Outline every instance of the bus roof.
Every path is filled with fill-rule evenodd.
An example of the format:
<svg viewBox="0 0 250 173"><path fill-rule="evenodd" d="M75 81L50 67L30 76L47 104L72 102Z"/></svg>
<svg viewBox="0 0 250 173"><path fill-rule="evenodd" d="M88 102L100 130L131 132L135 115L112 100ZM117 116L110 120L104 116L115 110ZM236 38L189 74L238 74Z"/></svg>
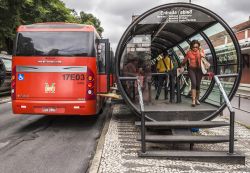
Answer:
<svg viewBox="0 0 250 173"><path fill-rule="evenodd" d="M17 32L35 31L70 31L80 31L95 32L96 30L93 25L88 25L72 23L56 22L49 22L47 23L39 23L28 25L22 25L18 27Z"/></svg>

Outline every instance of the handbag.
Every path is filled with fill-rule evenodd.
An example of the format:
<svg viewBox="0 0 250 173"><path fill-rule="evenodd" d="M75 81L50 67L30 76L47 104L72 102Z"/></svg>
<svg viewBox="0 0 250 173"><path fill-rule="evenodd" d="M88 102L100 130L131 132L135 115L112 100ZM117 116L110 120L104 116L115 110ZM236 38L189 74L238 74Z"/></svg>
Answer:
<svg viewBox="0 0 250 173"><path fill-rule="evenodd" d="M206 59L207 58L203 57L201 59L201 69L204 75L205 74L206 74L208 69L209 69L211 65L210 64Z"/></svg>

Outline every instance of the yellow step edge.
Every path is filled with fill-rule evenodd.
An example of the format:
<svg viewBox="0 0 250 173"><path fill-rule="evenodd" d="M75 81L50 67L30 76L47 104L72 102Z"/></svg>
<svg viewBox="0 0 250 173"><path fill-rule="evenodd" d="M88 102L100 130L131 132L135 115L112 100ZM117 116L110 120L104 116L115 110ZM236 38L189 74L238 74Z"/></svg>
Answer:
<svg viewBox="0 0 250 173"><path fill-rule="evenodd" d="M99 96L111 98L118 99L122 98L121 97L121 96L114 93L106 93L104 94L98 94Z"/></svg>

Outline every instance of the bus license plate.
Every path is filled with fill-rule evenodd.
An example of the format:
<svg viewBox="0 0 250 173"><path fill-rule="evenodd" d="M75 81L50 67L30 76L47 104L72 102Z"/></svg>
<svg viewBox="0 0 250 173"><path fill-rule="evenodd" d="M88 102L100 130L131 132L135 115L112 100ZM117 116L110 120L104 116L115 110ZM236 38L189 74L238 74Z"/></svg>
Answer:
<svg viewBox="0 0 250 173"><path fill-rule="evenodd" d="M56 112L56 108L54 107L43 107L42 111L45 112Z"/></svg>

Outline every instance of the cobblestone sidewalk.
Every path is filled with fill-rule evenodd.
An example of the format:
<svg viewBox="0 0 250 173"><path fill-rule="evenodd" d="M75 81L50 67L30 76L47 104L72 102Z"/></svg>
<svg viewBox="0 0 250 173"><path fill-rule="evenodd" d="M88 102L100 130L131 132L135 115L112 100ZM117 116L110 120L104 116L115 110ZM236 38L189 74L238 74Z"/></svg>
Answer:
<svg viewBox="0 0 250 173"><path fill-rule="evenodd" d="M140 143L135 139L139 136L139 131L134 125L136 118L126 106L126 105L119 104L114 106L113 113L105 139L104 147L101 158L99 169L98 173L140 173L145 172L162 173L166 172L183 173L214 172L218 173L233 172L237 173L250 172L250 130L238 124L235 124L235 136L238 140L235 144L235 150L243 153L247 156L246 159L246 165L234 165L219 163L214 163L190 161L174 160L158 159L151 159L141 158L137 156L137 151L140 150ZM209 135L213 134L220 135L228 135L228 127L223 128L221 127L219 128L205 129L198 132L204 135ZM221 144L211 145L197 144L194 146L194 150L198 148L211 149L228 150L228 144ZM221 118L216 119L221 121Z"/></svg>

